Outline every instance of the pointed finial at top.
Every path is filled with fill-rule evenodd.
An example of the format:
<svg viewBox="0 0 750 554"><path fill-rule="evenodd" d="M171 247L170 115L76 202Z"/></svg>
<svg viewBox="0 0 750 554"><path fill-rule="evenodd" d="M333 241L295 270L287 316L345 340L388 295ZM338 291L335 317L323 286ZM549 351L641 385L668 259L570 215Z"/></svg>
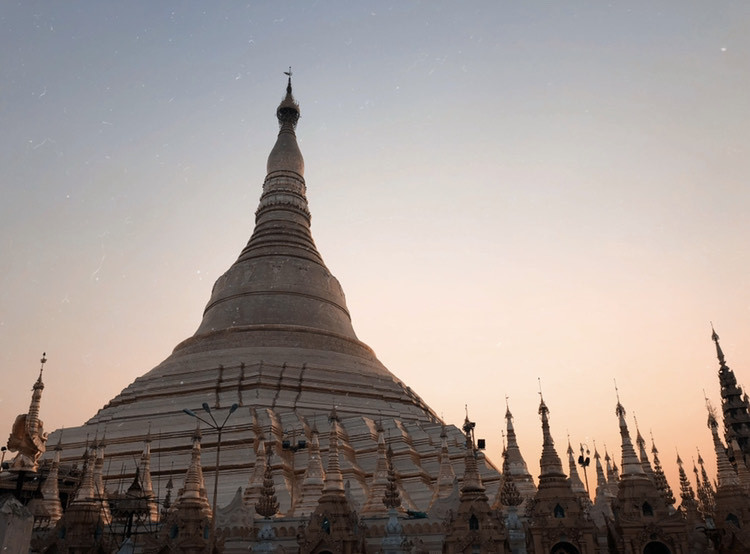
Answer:
<svg viewBox="0 0 750 554"><path fill-rule="evenodd" d="M292 92L291 79L292 74L292 70L291 66L289 66L289 70L283 73L288 76L287 94L291 94Z"/></svg>
<svg viewBox="0 0 750 554"><path fill-rule="evenodd" d="M616 416L624 418L626 414L626 412L624 408L621 403L619 395L619 390L616 383L616 379L614 379L614 385L616 393L617 402L616 409Z"/></svg>
<svg viewBox="0 0 750 554"><path fill-rule="evenodd" d="M291 77L292 74L291 67L284 74L288 76L288 81L286 89L286 95L278 107L276 112L280 127L283 131L285 123L286 124L291 126L286 129L292 132L296 126L298 120L300 116L300 111L299 106L293 96L292 92Z"/></svg>
<svg viewBox="0 0 750 554"><path fill-rule="evenodd" d="M708 412L708 420L707 424L710 429L718 428L718 423L716 417L716 411L708 398L705 398L706 407Z"/></svg>
<svg viewBox="0 0 750 554"><path fill-rule="evenodd" d="M724 354L719 343L719 337L714 328L712 322L711 323L712 334L711 339L715 342L717 354L717 357L720 363L720 368L726 368L726 362Z"/></svg>
<svg viewBox="0 0 750 554"><path fill-rule="evenodd" d="M39 389L43 389L44 387L42 380L44 366L47 361L46 352L44 352L40 360L40 364L41 363L39 376L36 382L33 387L33 390Z"/></svg>
<svg viewBox="0 0 750 554"><path fill-rule="evenodd" d="M541 380L538 376L538 383L539 389L538 393L540 396L540 404L538 412L544 418L549 411L544 401L541 383Z"/></svg>

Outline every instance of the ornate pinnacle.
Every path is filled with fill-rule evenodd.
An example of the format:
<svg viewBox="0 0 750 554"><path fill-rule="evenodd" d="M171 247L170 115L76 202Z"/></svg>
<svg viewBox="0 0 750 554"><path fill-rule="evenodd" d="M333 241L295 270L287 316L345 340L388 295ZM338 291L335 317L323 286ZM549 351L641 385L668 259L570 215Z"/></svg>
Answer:
<svg viewBox="0 0 750 554"><path fill-rule="evenodd" d="M392 459L393 453L391 446L389 445L386 453L387 465L387 483L383 501L384 505L389 509L398 509L401 505L400 495L397 487L396 480L397 478Z"/></svg>
<svg viewBox="0 0 750 554"><path fill-rule="evenodd" d="M518 506L524 501L514 482L512 476L509 472L504 474L504 480L500 495L500 503L505 506Z"/></svg>
<svg viewBox="0 0 750 554"><path fill-rule="evenodd" d="M38 379L34 385L33 390L39 389L43 389L44 385L42 381L42 377L44 366L47 360L46 356L46 352L44 352L40 361L41 365Z"/></svg>
<svg viewBox="0 0 750 554"><path fill-rule="evenodd" d="M711 323L712 334L711 339L715 342L717 353L717 357L720 363L720 365L723 369L726 366L725 357L719 343L719 337L714 328L712 322Z"/></svg>
<svg viewBox="0 0 750 554"><path fill-rule="evenodd" d="M268 444L266 450L266 465L264 473L263 484L260 497L255 506L256 512L267 519L272 517L278 512L279 504L275 492L275 487L272 473L271 460L272 446Z"/></svg>
<svg viewBox="0 0 750 554"><path fill-rule="evenodd" d="M292 94L291 75L292 75L291 68L283 74L288 75L288 83L286 89L286 94L284 98L277 109L277 116L280 127L284 127L285 124L290 124L292 131L295 128L300 115L299 105L294 98Z"/></svg>

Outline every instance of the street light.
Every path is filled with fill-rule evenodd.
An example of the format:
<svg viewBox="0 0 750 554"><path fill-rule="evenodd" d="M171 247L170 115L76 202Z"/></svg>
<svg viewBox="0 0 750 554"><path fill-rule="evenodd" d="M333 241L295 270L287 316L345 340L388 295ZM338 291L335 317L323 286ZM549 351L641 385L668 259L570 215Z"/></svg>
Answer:
<svg viewBox="0 0 750 554"><path fill-rule="evenodd" d="M585 455L584 457L584 444L580 442L580 451L581 453L578 459L578 463L583 469L585 479L586 487L586 492L590 495L588 480L587 475L587 468L590 464L590 450L586 444Z"/></svg>
<svg viewBox="0 0 750 554"><path fill-rule="evenodd" d="M188 408L184 408L183 412L190 416L199 420L207 425L217 431L216 459L213 498L211 526L209 543L212 549L214 547L216 524L217 496L220 465L220 455L222 431L232 413L238 409L239 405L235 402L229 409L229 411L221 424L217 422L208 404L205 401L202 405L203 410L209 415L210 421L203 418Z"/></svg>

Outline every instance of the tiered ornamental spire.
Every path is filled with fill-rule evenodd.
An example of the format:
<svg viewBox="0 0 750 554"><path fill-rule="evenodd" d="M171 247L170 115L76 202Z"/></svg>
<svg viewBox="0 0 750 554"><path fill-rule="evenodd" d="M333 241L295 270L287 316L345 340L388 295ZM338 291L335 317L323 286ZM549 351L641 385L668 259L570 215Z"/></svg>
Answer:
<svg viewBox="0 0 750 554"><path fill-rule="evenodd" d="M690 484L683 466L683 462L678 453L677 458L677 462L679 470L680 494L681 500L681 508L688 520L696 520L698 517L698 505L696 501L695 494Z"/></svg>
<svg viewBox="0 0 750 554"><path fill-rule="evenodd" d="M619 399L619 394L616 409L616 415L618 416L622 445L622 471L620 475L620 480L645 477L646 475L641 462L635 452L629 432L625 418L626 412Z"/></svg>
<svg viewBox="0 0 750 554"><path fill-rule="evenodd" d="M699 509L705 519L707 517L712 517L715 509L715 490L709 478L704 465L704 461L699 450L697 462L700 467L700 476L697 469L695 470L697 495L699 502Z"/></svg>
<svg viewBox="0 0 750 554"><path fill-rule="evenodd" d="M384 431L380 421L377 426L378 442L376 465L368 493L367 501L360 512L363 516L374 515L385 515L388 509L384 505L383 500L388 484L388 471L389 463Z"/></svg>
<svg viewBox="0 0 750 554"><path fill-rule="evenodd" d="M311 436L310 445L308 451L308 463L302 481L300 499L294 508L294 515L308 515L313 512L322 493L325 479L325 472L323 468L320 452L319 432L317 426L313 425L310 435Z"/></svg>
<svg viewBox="0 0 750 554"><path fill-rule="evenodd" d="M726 445L731 445L733 439L737 441L741 454L738 458L750 458L750 406L747 399L737 381L733 371L728 366L722 349L719 343L719 337L712 325L712 339L715 343L717 356L719 363L719 377L721 390L722 406Z"/></svg>
<svg viewBox="0 0 750 554"><path fill-rule="evenodd" d="M505 415L506 423L506 431L507 443L503 465L504 467L503 472L512 475L513 481L521 496L523 501L533 498L536 491L536 486L526 464L519 447L514 427L514 419L509 407L507 397L506 399L506 411Z"/></svg>
<svg viewBox="0 0 750 554"><path fill-rule="evenodd" d="M557 481L566 479L561 460L554 446L554 441L551 435L549 423L549 410L540 394L540 404L538 412L541 418L543 438L543 446L540 461L540 465L539 488L552 481Z"/></svg>
<svg viewBox="0 0 750 554"><path fill-rule="evenodd" d="M279 503L276 496L275 487L273 479L272 468L270 461L272 454L272 447L269 443L266 447L266 463L264 475L263 486L261 496L255 506L256 513L266 519L272 518L278 511L279 507Z"/></svg>
<svg viewBox="0 0 750 554"><path fill-rule="evenodd" d="M652 445L651 453L652 452L654 463L654 481L657 488L662 494L665 501L668 506L671 506L675 504L675 500L673 492L667 480L660 462L658 450L652 435L651 439Z"/></svg>
<svg viewBox="0 0 750 554"><path fill-rule="evenodd" d="M41 404L41 399L44 386L42 379L43 372L46 361L46 353L42 354L39 376L32 389L32 397L28 413L18 415L13 425L11 434L8 440L7 447L10 452L18 452L10 464L10 471L37 471L39 458L43 455L46 449L47 433L44 432L43 423L39 417Z"/></svg>
<svg viewBox="0 0 750 554"><path fill-rule="evenodd" d="M656 482L655 474L647 454L645 441L640 432L637 420L634 415L634 419L636 426L636 430L637 434L636 439L636 444L639 450L639 457L642 468L646 474L652 481Z"/></svg>

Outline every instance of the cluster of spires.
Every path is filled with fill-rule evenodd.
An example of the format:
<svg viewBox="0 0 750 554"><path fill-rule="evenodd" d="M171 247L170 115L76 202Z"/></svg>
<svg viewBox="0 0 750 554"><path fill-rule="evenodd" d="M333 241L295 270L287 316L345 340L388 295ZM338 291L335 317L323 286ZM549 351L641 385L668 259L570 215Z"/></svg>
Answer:
<svg viewBox="0 0 750 554"><path fill-rule="evenodd" d="M511 412L506 398L506 429L503 453L503 480L495 505L514 509L537 496L537 492L566 483L570 491L592 510L611 516L611 506L620 488L630 483L654 487L664 505L674 510L675 496L666 479L653 435L651 439L652 464L636 418L636 438L633 444L626 419L626 411L618 395L615 410L621 434L622 463L620 470L605 449L604 464L595 444L596 492L593 504L578 474L573 450L569 440L567 449L569 473L566 477L550 431L549 409L540 391L539 411L543 442L540 466L539 486L535 486L518 446ZM707 398L708 422L718 463L716 485L710 483L700 451L694 463L695 490L688 479L682 459L678 456L681 510L689 516L711 518L717 507L717 497L728 490L736 496L750 493L750 472L741 460L742 451L737 437L732 435L726 448L719 435L719 424L715 410ZM200 459L201 430L198 423L194 434L190 460L182 488L175 503L171 503L171 478L160 515L151 479L151 435L149 429L134 480L124 496L134 502L140 502L138 509L145 520L153 522L179 508L190 507L209 520L213 517L206 490ZM334 406L329 416L330 426L327 468L323 470L317 428L312 428L309 462L302 483L302 502L312 506L321 497L346 499L346 489L339 462L339 418ZM104 490L103 469L106 439L94 440L85 450L80 483L70 505L98 510L102 525L111 525L113 514ZM394 466L392 447L386 444L382 422L378 422L378 456L369 499L362 513L377 513L376 505L380 503L392 516L401 506L397 473ZM253 506L259 516L269 520L279 513L272 471L272 444L259 436L260 452L255 471L262 471L262 485ZM467 414L464 426L466 452L461 494L487 498L477 466L477 449L474 444L473 425ZM53 523L63 516L58 481L61 448L59 441L47 476L41 489L40 511ZM441 434L440 468L434 491L434 500L451 496L456 478L447 450L445 428ZM33 387L32 399L26 420L28 433L41 433L39 415L45 354L39 376ZM732 385L733 379L718 341L718 336L712 331L720 364L720 375ZM116 497L116 512L129 504ZM249 486L245 493L246 501L251 493Z"/></svg>

